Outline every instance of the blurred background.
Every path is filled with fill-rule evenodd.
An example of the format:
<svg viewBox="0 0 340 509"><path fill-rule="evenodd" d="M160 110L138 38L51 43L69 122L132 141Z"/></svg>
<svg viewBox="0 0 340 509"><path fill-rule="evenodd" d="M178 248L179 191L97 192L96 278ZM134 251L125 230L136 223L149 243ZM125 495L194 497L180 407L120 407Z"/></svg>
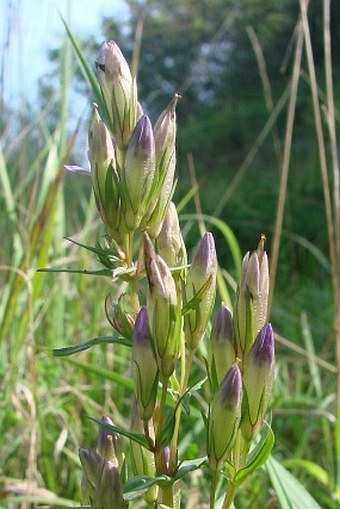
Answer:
<svg viewBox="0 0 340 509"><path fill-rule="evenodd" d="M87 178L64 173L63 163L87 164L87 130L92 98L68 39L63 18L93 67L100 43L114 38L129 62L136 47L140 49L138 61L138 98L154 122L176 92L183 96L178 105L178 184L174 201L180 204L189 252L199 236L198 224L188 225L184 214L201 213L220 219L235 233L242 254L255 248L262 232L266 235L269 255L278 249L271 319L279 338L278 353L280 374L273 409L277 454L305 484L323 507L334 507L334 461L332 449L335 390L335 363L334 308L324 176L321 171L311 90L316 85L325 137L326 171L332 188L336 181L332 170L332 145L327 130L327 107L325 65L325 2L309 0L308 19L316 76L311 74L304 47L298 62L300 1L296 0L179 0L47 1L29 0L1 0L0 5L1 32L0 75L0 230L4 236L0 248L0 283L2 298L0 313L0 369L3 379L0 424L2 496L22 495L22 505L29 505L24 496L48 496L52 493L75 501L79 495L79 470L76 447L90 441L95 426L84 421L83 414L97 415L105 411L124 423L129 397L129 386L122 382L113 396L111 389L112 372L126 374L126 359L107 347L76 358L58 359L47 356L47 349L83 342L92 337L109 334L103 305L92 305L108 293L101 281L75 274L37 274L40 267L90 268L96 265L87 252L63 240L65 236L93 246L97 240L99 220ZM337 127L340 116L340 10L337 0L330 3L330 43L334 89L334 122ZM221 229L211 226L216 239L220 265L227 270L227 282L238 277L231 249ZM316 460L323 472L309 469L296 460ZM296 98L291 88L295 70L297 78ZM286 125L290 108L294 109L292 124ZM252 507L263 508L268 501L262 500ZM192 445L191 455L195 456L198 446Z"/></svg>

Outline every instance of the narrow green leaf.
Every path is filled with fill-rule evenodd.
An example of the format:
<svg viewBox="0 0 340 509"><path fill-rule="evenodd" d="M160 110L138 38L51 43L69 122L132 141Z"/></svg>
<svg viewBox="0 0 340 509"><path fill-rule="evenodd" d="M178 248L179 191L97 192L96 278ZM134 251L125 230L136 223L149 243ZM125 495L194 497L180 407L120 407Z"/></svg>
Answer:
<svg viewBox="0 0 340 509"><path fill-rule="evenodd" d="M92 417L91 416L87 416L89 419L95 422L101 426L106 428L120 435L124 436L137 443L143 447L147 449L148 449L148 444L144 434L137 433L129 431L114 425L111 425L104 423L100 420Z"/></svg>
<svg viewBox="0 0 340 509"><path fill-rule="evenodd" d="M147 491L151 487L156 484L167 482L172 482L171 478L165 475L162 475L154 478L146 476L137 476L130 479L125 483L123 488L124 500L128 501L141 495Z"/></svg>
<svg viewBox="0 0 340 509"><path fill-rule="evenodd" d="M192 310L195 310L199 305L205 296L211 284L212 280L210 276L207 280L198 291L190 301L184 306L182 310L182 314L183 316L187 314Z"/></svg>
<svg viewBox="0 0 340 509"><path fill-rule="evenodd" d="M86 275L101 276L108 277L112 277L112 270L106 269L91 270L83 269L67 269L45 268L41 268L37 270L37 272L42 273L74 273Z"/></svg>
<svg viewBox="0 0 340 509"><path fill-rule="evenodd" d="M132 347L132 342L125 338L118 336L100 336L92 339L84 343L72 346L52 349L52 355L56 357L62 357L71 355L88 349L95 345L104 344L119 344L125 346Z"/></svg>
<svg viewBox="0 0 340 509"><path fill-rule="evenodd" d="M265 423L266 424L266 428L260 440L256 445L249 455L249 459L245 467L236 472L234 479L235 483L240 484L244 482L257 468L265 464L270 454L274 444L275 440L274 434L269 424Z"/></svg>
<svg viewBox="0 0 340 509"><path fill-rule="evenodd" d="M294 458L292 459L286 460L282 462L283 466L288 469L297 468L305 470L308 474L312 476L319 482L328 488L330 484L330 480L328 472L319 465L311 461L305 460L298 458Z"/></svg>
<svg viewBox="0 0 340 509"><path fill-rule="evenodd" d="M120 262L120 260L118 257L114 256L112 249L108 248L103 248L99 245L95 247L86 245L78 242L68 237L64 237L64 239L76 245L96 254L99 255L107 257L113 262Z"/></svg>
<svg viewBox="0 0 340 509"><path fill-rule="evenodd" d="M277 496L281 509L321 509L321 506L317 502L297 479L279 462L272 456L267 460L266 468Z"/></svg>
<svg viewBox="0 0 340 509"><path fill-rule="evenodd" d="M188 460L184 461L180 464L176 470L174 477L175 480L181 479L183 477L188 473L192 471L194 471L202 467L207 461L207 456L199 458L192 460Z"/></svg>

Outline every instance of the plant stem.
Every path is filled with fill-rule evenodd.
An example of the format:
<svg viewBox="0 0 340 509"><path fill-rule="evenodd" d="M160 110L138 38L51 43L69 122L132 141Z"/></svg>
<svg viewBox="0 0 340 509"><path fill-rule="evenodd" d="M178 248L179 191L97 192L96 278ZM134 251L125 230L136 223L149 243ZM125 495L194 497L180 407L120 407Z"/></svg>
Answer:
<svg viewBox="0 0 340 509"><path fill-rule="evenodd" d="M214 509L215 503L215 497L217 481L217 471L215 470L213 471L212 472L212 477L210 489L210 500L209 507L210 509Z"/></svg>
<svg viewBox="0 0 340 509"><path fill-rule="evenodd" d="M222 509L228 509L230 508L236 493L236 489L237 489L236 485L231 481L229 485L228 490L225 497L222 507Z"/></svg>

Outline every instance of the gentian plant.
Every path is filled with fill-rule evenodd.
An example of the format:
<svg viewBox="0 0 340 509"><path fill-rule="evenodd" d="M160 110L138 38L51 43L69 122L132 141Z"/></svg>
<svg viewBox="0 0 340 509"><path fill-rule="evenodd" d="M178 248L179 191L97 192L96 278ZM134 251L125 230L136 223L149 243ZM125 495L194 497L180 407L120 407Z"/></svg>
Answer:
<svg viewBox="0 0 340 509"><path fill-rule="evenodd" d="M267 321L269 284L268 261L262 235L257 250L244 256L233 314L229 307L216 301L218 263L213 234L208 232L201 238L191 259L187 255L176 207L172 200L175 187L177 94L153 126L138 101L136 80L117 44L111 40L102 45L96 63L101 96L101 108L94 103L88 136L89 170L69 165L68 170L89 172L98 211L106 229L105 245L91 248L113 280L125 281L126 291L115 301L106 303L107 317L115 332L115 341L131 348L131 373L134 389L130 426L123 429L114 425L115 416L93 416L98 424L98 444L95 449L81 448L79 454L83 475L81 488L83 505L99 509L121 509L133 506L135 498L144 499L146 507L181 508L183 480L194 470L203 469L210 482L210 507L232 508L237 489L255 470L266 462L274 442L273 433L266 419L274 376L275 358L273 329ZM179 455L178 448L183 412L189 412L189 397L204 386L202 417L206 431L205 456L188 460ZM206 369L203 377L193 385L191 376L195 358L201 358Z"/></svg>

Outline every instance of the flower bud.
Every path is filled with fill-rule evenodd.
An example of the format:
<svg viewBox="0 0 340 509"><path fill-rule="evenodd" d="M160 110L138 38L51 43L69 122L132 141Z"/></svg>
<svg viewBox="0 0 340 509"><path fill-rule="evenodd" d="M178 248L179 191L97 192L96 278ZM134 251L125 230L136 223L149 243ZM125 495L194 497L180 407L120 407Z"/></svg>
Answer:
<svg viewBox="0 0 340 509"><path fill-rule="evenodd" d="M145 233L145 265L148 278L148 284L147 307L153 347L155 353L158 366L161 372L165 377L169 376L173 373L176 362L179 356L181 329L181 312L176 290L176 285L169 268L165 262L160 256L155 254L153 246L149 236Z"/></svg>
<svg viewBox="0 0 340 509"><path fill-rule="evenodd" d="M210 347L209 364L211 373L213 377L216 375L216 380L218 384L220 384L226 373L235 361L235 355L233 331L233 325L231 311L227 305L222 304L218 311L212 327L210 338Z"/></svg>
<svg viewBox="0 0 340 509"><path fill-rule="evenodd" d="M130 314L126 312L123 306L123 295L120 296L117 303L114 302L111 295L108 295L105 302L105 310L106 316L109 322L114 329L123 337L132 340L133 336L134 324L134 319ZM109 304L110 304L112 309L109 309Z"/></svg>
<svg viewBox="0 0 340 509"><path fill-rule="evenodd" d="M275 359L274 336L271 324L266 323L259 332L249 352L244 360L243 369L244 398L242 412L242 418L241 429L243 437L250 442L257 434L262 424L267 408L270 399L274 376Z"/></svg>
<svg viewBox="0 0 340 509"><path fill-rule="evenodd" d="M83 473L81 483L81 495L82 503L87 504L92 502L94 496L96 480L98 466L100 463L101 459L100 455L93 450L86 448L81 448L78 450Z"/></svg>
<svg viewBox="0 0 340 509"><path fill-rule="evenodd" d="M237 354L241 357L247 352L253 343L257 334L266 321L268 309L269 282L268 257L264 250L264 244L265 238L262 234L257 250L251 254L248 252L243 259L241 275L241 280L237 292L236 300L235 323L235 333L237 350Z"/></svg>
<svg viewBox="0 0 340 509"><path fill-rule="evenodd" d="M118 468L115 463L102 459L100 464L98 467L96 482L96 487L94 495L93 505L94 509L124 509L125 506L123 498L123 493L122 484L119 473Z"/></svg>
<svg viewBox="0 0 340 509"><path fill-rule="evenodd" d="M157 237L160 233L165 216L174 193L175 186L174 183L174 178L176 166L176 155L174 151L168 165L167 170L158 182L154 185L149 203L148 212L146 216L147 218L147 230L151 238ZM156 174L155 180L156 182L157 175Z"/></svg>
<svg viewBox="0 0 340 509"><path fill-rule="evenodd" d="M137 101L137 90L135 78L132 77L129 66L117 44L113 41L102 43L96 62L98 77L111 126L112 132L120 150L124 150L127 145L130 135L136 123Z"/></svg>
<svg viewBox="0 0 340 509"><path fill-rule="evenodd" d="M150 451L134 441L130 439L130 449L131 463L133 474L137 476L142 476L155 477L156 473L155 461L154 454ZM131 427L131 431L139 433L143 432L143 428L142 423L138 415L136 407L134 405ZM158 490L158 486L154 485L144 493L143 498L150 504L157 500Z"/></svg>
<svg viewBox="0 0 340 509"><path fill-rule="evenodd" d="M121 471L124 460L124 456L122 447L121 438L118 434L110 430L104 426L100 426L98 436L98 441L97 450L101 457L108 461L115 462ZM109 416L103 416L101 420L102 423L108 425L113 426L113 422Z"/></svg>
<svg viewBox="0 0 340 509"><path fill-rule="evenodd" d="M158 369L152 348L146 307L142 307L136 319L132 351L132 377L134 381L135 392L138 408L138 413L140 418L145 421L149 420L152 416L157 396L158 378Z"/></svg>
<svg viewBox="0 0 340 509"><path fill-rule="evenodd" d="M180 96L176 94L166 109L160 115L154 127L156 151L156 164L157 172L161 175L167 172L169 164L175 150L176 132L176 108L177 102Z"/></svg>
<svg viewBox="0 0 340 509"><path fill-rule="evenodd" d="M147 116L143 115L138 121L129 142L124 167L122 173L122 201L124 221L127 229L131 231L138 227L146 211L151 188L155 171L155 149L153 133L151 122Z"/></svg>
<svg viewBox="0 0 340 509"><path fill-rule="evenodd" d="M102 219L112 230L116 229L119 223L119 200L118 191L114 179L114 175L116 175L115 150L109 131L99 115L96 104L95 103L90 123L88 136L89 152L89 158L91 169L92 184L96 203Z"/></svg>
<svg viewBox="0 0 340 509"><path fill-rule="evenodd" d="M188 303L197 297L198 302L193 304L195 306L185 316L185 334L187 346L190 350L194 350L198 345L204 334L211 315L215 300L216 290L217 259L213 235L208 231L200 241L198 245L188 272L185 290L186 303Z"/></svg>
<svg viewBox="0 0 340 509"><path fill-rule="evenodd" d="M170 202L160 233L156 238L157 252L164 260L170 268L178 266L178 257L182 247L182 238L179 222L176 206L173 202Z"/></svg>
<svg viewBox="0 0 340 509"><path fill-rule="evenodd" d="M223 466L229 455L233 447L241 416L242 388L242 381L240 369L235 363L229 370L223 379L216 392L211 405L209 417L208 436L208 455L210 466L212 470L220 470Z"/></svg>

